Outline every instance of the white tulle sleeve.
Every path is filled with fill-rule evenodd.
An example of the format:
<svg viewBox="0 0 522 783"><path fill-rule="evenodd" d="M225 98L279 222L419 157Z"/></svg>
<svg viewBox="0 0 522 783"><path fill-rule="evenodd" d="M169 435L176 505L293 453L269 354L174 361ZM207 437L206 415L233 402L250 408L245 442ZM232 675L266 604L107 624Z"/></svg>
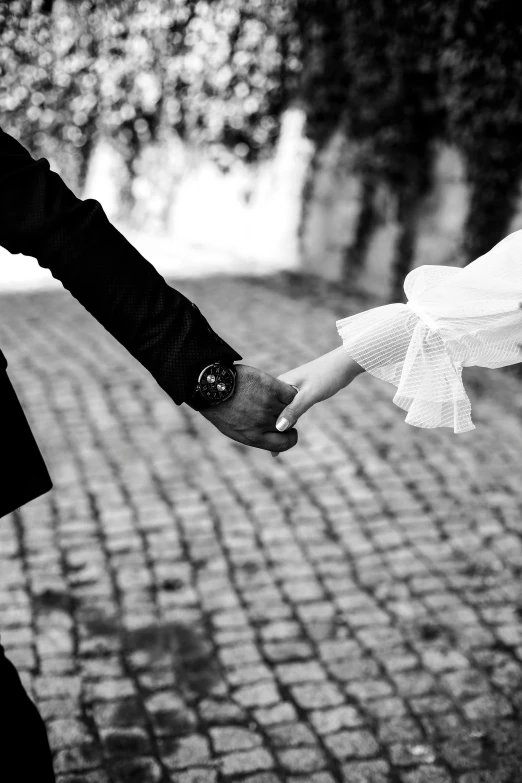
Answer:
<svg viewBox="0 0 522 783"><path fill-rule="evenodd" d="M346 349L355 361L370 373L397 386L394 403L408 412L406 423L423 428L453 427L455 434L472 430L471 406L462 381L462 368L473 365L496 368L522 361L522 231L517 231L500 242L489 252L466 267L424 266L417 268L406 277L404 288L408 300L407 304L393 304L373 309L339 321L337 327Z"/></svg>

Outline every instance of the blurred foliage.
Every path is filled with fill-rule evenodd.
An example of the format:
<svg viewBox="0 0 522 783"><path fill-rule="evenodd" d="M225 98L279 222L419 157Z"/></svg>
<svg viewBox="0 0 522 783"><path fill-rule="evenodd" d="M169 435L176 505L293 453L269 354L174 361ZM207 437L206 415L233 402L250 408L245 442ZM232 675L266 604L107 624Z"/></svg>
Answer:
<svg viewBox="0 0 522 783"><path fill-rule="evenodd" d="M320 153L335 131L341 124L347 113L348 84L349 74L346 52L347 39L345 25L346 17L344 3L337 0L296 0L294 9L302 55L301 77L299 87L299 98L306 112L306 134L315 143L316 153Z"/></svg>
<svg viewBox="0 0 522 783"><path fill-rule="evenodd" d="M347 75L345 64L344 14L337 0L326 3L322 0L295 0L294 7L297 34L300 42L301 60L301 71L298 89L298 99L306 115L305 135L315 144L303 187L298 235L301 240L308 220L310 206L313 199L316 176L321 164L322 154L337 129L341 127L341 120L346 111Z"/></svg>
<svg viewBox="0 0 522 783"><path fill-rule="evenodd" d="M346 267L351 271L361 263L358 241L366 247L368 239L363 232L373 229L376 220L368 220L377 188L383 183L394 193L399 230L394 249L392 291L393 300L403 297L403 281L411 267L414 256L418 210L432 183L432 160L435 141L441 137L443 130L443 114L438 90L437 67L440 39L440 6L432 0L418 0L414 3L397 0L342 0L346 10L346 56L350 78L347 98L349 109L346 127L348 135L358 143L358 167L361 171L363 183L361 218L353 247L348 250Z"/></svg>
<svg viewBox="0 0 522 783"><path fill-rule="evenodd" d="M347 133L360 144L359 167L365 176L387 183L394 191L407 198L425 190L429 184L432 141L442 133L442 116L438 91L436 64L440 43L438 6L431 0L418 0L414 3L397 0L340 0L346 9L346 69L350 75L347 93Z"/></svg>
<svg viewBox="0 0 522 783"><path fill-rule="evenodd" d="M506 234L518 198L522 160L522 5L504 0L331 0L297 0L300 20L308 17L309 33L300 35L304 41L301 95L307 112L307 134L321 149L339 128L344 130L349 140L356 145L356 165L362 178L361 207L353 244L347 249L345 267L349 280L362 264L370 237L379 219L374 202L383 184L394 194L399 228L395 247L393 298L402 296L402 282L413 260L418 209L431 184L433 153L437 141L453 142L463 155L470 192L469 213L464 230L463 259L468 262L489 249Z"/></svg>
<svg viewBox="0 0 522 783"><path fill-rule="evenodd" d="M444 104L447 115L447 134L463 154L470 191L469 211L465 231L464 254L468 261L486 252L506 235L518 199L522 162L522 4L505 0L453 0L447 3L440 68Z"/></svg>
<svg viewBox="0 0 522 783"><path fill-rule="evenodd" d="M203 148L225 171L237 158L251 163L270 155L279 134L282 113L293 101L304 107L307 119L306 131L316 148L303 201L311 196L314 168L335 131L341 130L355 147L356 168L362 180L360 220L346 257L348 270L359 268L379 216L375 205L383 187L393 194L399 226L395 255L395 296L412 261L419 204L430 187L434 144L445 139L457 145L465 160L471 200L463 247L468 260L482 253L505 234L517 199L522 161L522 5L503 0L39 0L0 1L0 112L4 129L16 135L33 152L58 161L69 182L82 188L93 149L100 136L108 140L121 152L131 182L143 147L174 133L189 147Z"/></svg>
<svg viewBox="0 0 522 783"><path fill-rule="evenodd" d="M114 142L131 168L144 144L161 136L163 131L175 131L186 144L202 146L225 168L234 156L250 162L269 154L278 136L281 116L289 94L294 92L300 62L292 8L285 0L146 0L91 0L43 2L39 0L0 1L0 110L5 130L17 136L32 152L73 161L77 182L82 186L94 142L101 135Z"/></svg>
<svg viewBox="0 0 522 783"><path fill-rule="evenodd" d="M383 183L394 195L400 229L395 248L393 293L395 298L402 296L402 283L413 259L417 209L431 182L433 144L443 134L443 110L440 98L437 63L439 55L441 22L440 6L433 0L418 0L414 3L397 0L332 0L326 3L315 0L298 0L300 16L308 19L308 37L301 35L305 41L301 92L307 116L307 132L320 151L337 129L342 129L356 149L355 166L362 179L360 214L352 245L346 249L344 268L345 278L351 282L363 263L369 242L379 218L375 206L378 190Z"/></svg>

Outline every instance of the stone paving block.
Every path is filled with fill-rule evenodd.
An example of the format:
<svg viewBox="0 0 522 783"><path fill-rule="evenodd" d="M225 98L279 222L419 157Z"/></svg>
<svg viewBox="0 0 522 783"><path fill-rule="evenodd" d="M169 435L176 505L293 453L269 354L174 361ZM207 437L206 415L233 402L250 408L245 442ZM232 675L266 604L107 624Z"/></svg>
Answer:
<svg viewBox="0 0 522 783"><path fill-rule="evenodd" d="M290 660L307 659L313 656L313 649L307 641L297 641L267 643L263 645L263 650L266 657L271 661L276 662Z"/></svg>
<svg viewBox="0 0 522 783"><path fill-rule="evenodd" d="M286 621L274 622L269 623L261 629L261 636L263 640L268 642L294 639L300 635L300 630L299 626L296 622L284 620Z"/></svg>
<svg viewBox="0 0 522 783"><path fill-rule="evenodd" d="M241 707L227 700L223 700L203 699L198 706L198 711L201 718L205 723L211 724L228 724L234 722L243 722L246 718L246 713Z"/></svg>
<svg viewBox="0 0 522 783"><path fill-rule="evenodd" d="M99 730L115 728L120 726L133 728L144 724L146 714L139 699L135 696L131 696L114 702L100 702L93 704L91 708L93 717L97 725Z"/></svg>
<svg viewBox="0 0 522 783"><path fill-rule="evenodd" d="M224 727L212 728L210 734L212 745L216 752L221 753L253 748L262 744L262 738L260 735L242 727Z"/></svg>
<svg viewBox="0 0 522 783"><path fill-rule="evenodd" d="M465 668L469 666L469 662L467 658L456 650L427 650L422 656L424 666L429 670L435 672L440 672L448 670L461 669Z"/></svg>
<svg viewBox="0 0 522 783"><path fill-rule="evenodd" d="M213 634L213 638L218 646L235 646L235 645L251 641L254 637L254 630L248 627L239 628L215 630Z"/></svg>
<svg viewBox="0 0 522 783"><path fill-rule="evenodd" d="M276 620L290 619L292 615L292 608L285 604L280 603L276 604L268 605L252 604L249 608L249 617L250 621L256 624L260 624L271 621Z"/></svg>
<svg viewBox="0 0 522 783"><path fill-rule="evenodd" d="M246 686L236 689L233 695L234 701L241 707L247 708L258 707L266 707L276 704L280 701L280 697L276 687L271 680L266 680L254 685Z"/></svg>
<svg viewBox="0 0 522 783"><path fill-rule="evenodd" d="M423 765L414 770L401 773L401 783L451 783L451 778L448 772L444 769L440 767L428 766Z"/></svg>
<svg viewBox="0 0 522 783"><path fill-rule="evenodd" d="M184 771L180 771L176 773L176 783L217 783L217 771L212 769L199 768L195 768Z"/></svg>
<svg viewBox="0 0 522 783"><path fill-rule="evenodd" d="M327 668L333 678L341 682L350 682L356 680L366 679L379 676L379 668L376 662L368 658L362 659L340 662L336 661L328 664Z"/></svg>
<svg viewBox="0 0 522 783"><path fill-rule="evenodd" d="M385 719L389 717L399 717L403 715L407 712L407 704L403 699L393 696L386 696L388 697L378 698L365 703L364 708L367 713L378 719Z"/></svg>
<svg viewBox="0 0 522 783"><path fill-rule="evenodd" d="M326 745L333 757L339 761L343 761L354 758L366 758L376 756L379 752L379 746L376 740L370 732L366 730L355 730L353 731L341 731L337 733L329 734L324 739Z"/></svg>
<svg viewBox="0 0 522 783"><path fill-rule="evenodd" d="M274 706L255 710L254 715L256 722L263 726L267 726L297 720L297 713L294 705L288 702L280 702Z"/></svg>
<svg viewBox="0 0 522 783"><path fill-rule="evenodd" d="M160 766L156 760L151 758L135 758L115 761L111 767L111 778L118 783L160 783L162 776L162 771Z"/></svg>
<svg viewBox="0 0 522 783"><path fill-rule="evenodd" d="M86 726L80 720L63 718L61 719L49 720L46 725L49 742L53 750L57 750L81 744L91 739Z"/></svg>
<svg viewBox="0 0 522 783"><path fill-rule="evenodd" d="M295 774L300 773L310 773L319 771L323 769L328 765L323 751L319 748L305 746L298 748L291 748L277 751L277 757L280 764L287 773Z"/></svg>
<svg viewBox="0 0 522 783"><path fill-rule="evenodd" d="M339 688L332 683L326 682L322 683L317 683L295 686L291 688L292 694L298 706L304 709L314 709L326 707L332 707L341 704L344 700L343 695Z"/></svg>
<svg viewBox="0 0 522 783"><path fill-rule="evenodd" d="M430 695L422 697L409 699L409 704L412 711L413 712L418 715L424 715L444 713L450 712L453 708L453 703L451 699L442 695Z"/></svg>
<svg viewBox="0 0 522 783"><path fill-rule="evenodd" d="M311 661L304 663L296 663L281 664L275 667L275 673L277 678L282 684L287 685L298 683L306 683L316 681L321 681L326 679L326 674L323 668L316 662Z"/></svg>
<svg viewBox="0 0 522 783"><path fill-rule="evenodd" d="M365 720L364 718L355 707L347 705L312 711L309 715L309 720L319 735L325 735L346 728L351 728L362 725Z"/></svg>
<svg viewBox="0 0 522 783"><path fill-rule="evenodd" d="M56 677L51 676L49 677L35 677L34 686L35 693L38 699L42 700L50 698L54 699L58 697L78 698L81 688L81 679L75 676L73 677L64 676Z"/></svg>
<svg viewBox="0 0 522 783"><path fill-rule="evenodd" d="M432 764L437 758L437 754L432 745L422 742L399 742L391 745L389 750L392 763L398 767L407 767L416 766L421 763Z"/></svg>
<svg viewBox="0 0 522 783"><path fill-rule="evenodd" d="M498 666L495 666L491 674L491 683L501 689L507 696L522 689L522 666L517 662L509 659L499 662Z"/></svg>
<svg viewBox="0 0 522 783"><path fill-rule="evenodd" d="M411 670L416 668L419 666L419 662L418 658L415 654L402 651L386 657L382 660L382 664L387 671L391 673Z"/></svg>
<svg viewBox="0 0 522 783"><path fill-rule="evenodd" d="M446 713L433 715L423 716L418 719L421 723L428 738L447 739L463 733L465 727L464 720L461 716L455 713Z"/></svg>
<svg viewBox="0 0 522 783"><path fill-rule="evenodd" d="M232 648L225 648L220 651L219 656L225 666L236 667L245 664L257 663L261 661L261 657L258 648L252 643L248 644L237 645Z"/></svg>
<svg viewBox="0 0 522 783"><path fill-rule="evenodd" d="M414 743L422 741L423 733L421 727L412 718L403 716L393 717L385 721L382 721L379 725L378 735L379 741L385 744L396 743Z"/></svg>
<svg viewBox="0 0 522 783"><path fill-rule="evenodd" d="M320 583L309 580L297 580L293 582L287 582L284 587L284 592L294 601L298 603L313 601L320 599L325 595Z"/></svg>
<svg viewBox="0 0 522 783"><path fill-rule="evenodd" d="M486 677L476 669L465 669L442 675L440 679L441 683L453 697L460 701L464 699L482 694L490 690L490 686Z"/></svg>
<svg viewBox="0 0 522 783"><path fill-rule="evenodd" d="M351 639L339 639L335 640L328 640L321 642L317 645L320 657L326 661L345 661L348 659L358 659L362 657L363 651L360 645L355 641Z"/></svg>
<svg viewBox="0 0 522 783"><path fill-rule="evenodd" d="M111 757L124 756L143 756L151 753L150 741L146 732L140 727L118 728L113 727L99 731L104 746L106 754Z"/></svg>
<svg viewBox="0 0 522 783"><path fill-rule="evenodd" d="M57 774L56 779L57 783L110 783L110 779L107 773L101 769L97 770L93 770L85 773L78 774L74 773Z"/></svg>
<svg viewBox="0 0 522 783"><path fill-rule="evenodd" d="M278 725L266 728L266 732L272 744L276 747L288 747L306 745L313 745L316 741L316 737L309 727L302 723L287 723L289 724Z"/></svg>
<svg viewBox="0 0 522 783"><path fill-rule="evenodd" d="M226 777L262 770L268 770L272 769L274 765L274 758L266 748L256 748L255 749L244 751L239 751L227 754L222 757L220 767L222 774Z"/></svg>
<svg viewBox="0 0 522 783"><path fill-rule="evenodd" d="M232 686L239 686L248 685L252 683L257 683L261 681L265 681L271 677L271 672L269 668L263 664L259 663L259 664L248 665L231 668L227 671L227 681Z"/></svg>
<svg viewBox="0 0 522 783"><path fill-rule="evenodd" d="M435 679L429 672L417 671L416 672L398 673L393 676L399 694L405 698L421 696L434 690L435 686Z"/></svg>
<svg viewBox="0 0 522 783"><path fill-rule="evenodd" d="M111 678L104 681L94 682L89 683L89 698L94 701L102 701L111 702L128 697L133 696L135 692L133 681L126 679Z"/></svg>
<svg viewBox="0 0 522 783"><path fill-rule="evenodd" d="M189 736L179 738L174 741L172 749L168 750L165 756L165 763L169 769L174 770L180 769L208 762L210 758L210 751L208 739L198 734L194 734ZM173 743L169 742L164 745L166 749Z"/></svg>
<svg viewBox="0 0 522 783"><path fill-rule="evenodd" d="M389 764L381 760L374 760L376 761L352 762L343 765L342 769L343 783L391 783L392 779Z"/></svg>
<svg viewBox="0 0 522 783"><path fill-rule="evenodd" d="M54 766L56 774L68 772L83 772L102 765L102 754L100 749L92 742L82 742L69 747L63 748L57 751L54 757Z"/></svg>
<svg viewBox="0 0 522 783"><path fill-rule="evenodd" d="M145 707L157 734L176 733L180 734L187 733L194 728L197 721L196 715L193 709L189 708L179 695L166 691L160 691L145 699L144 700Z"/></svg>
<svg viewBox="0 0 522 783"><path fill-rule="evenodd" d="M371 679L363 678L358 681L352 681L344 684L344 690L349 696L363 702L385 698L389 696L393 693L394 689L390 681L380 678Z"/></svg>
<svg viewBox="0 0 522 783"><path fill-rule="evenodd" d="M71 700L67 698L61 699L47 699L44 701L37 701L38 710L44 721L53 719L57 720L61 719L68 720L81 720L81 706L79 700Z"/></svg>
<svg viewBox="0 0 522 783"><path fill-rule="evenodd" d="M463 707L465 714L471 721L486 718L490 718L494 716L499 717L504 717L513 713L513 707L505 697L497 694L486 694L466 703Z"/></svg>
<svg viewBox="0 0 522 783"><path fill-rule="evenodd" d="M455 737L442 744L441 749L442 756L448 765L455 770L464 770L475 769L480 766L482 755L482 743L479 739L475 739L463 734Z"/></svg>
<svg viewBox="0 0 522 783"><path fill-rule="evenodd" d="M458 783L510 783L510 781L517 781L517 777L511 777L510 771L501 768L494 771L482 770L484 771L469 772L462 775L458 778Z"/></svg>

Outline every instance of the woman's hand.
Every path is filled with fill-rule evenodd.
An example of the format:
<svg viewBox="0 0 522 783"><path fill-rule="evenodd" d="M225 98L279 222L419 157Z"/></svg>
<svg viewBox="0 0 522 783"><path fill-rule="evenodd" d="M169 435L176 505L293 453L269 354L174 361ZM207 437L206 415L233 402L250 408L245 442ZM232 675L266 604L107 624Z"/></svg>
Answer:
<svg viewBox="0 0 522 783"><path fill-rule="evenodd" d="M277 421L276 427L281 432L293 427L301 416L316 403L329 398L346 386L359 374L365 370L350 357L344 346L340 347L312 361L279 376L280 380L297 388L298 392L291 403L283 410Z"/></svg>

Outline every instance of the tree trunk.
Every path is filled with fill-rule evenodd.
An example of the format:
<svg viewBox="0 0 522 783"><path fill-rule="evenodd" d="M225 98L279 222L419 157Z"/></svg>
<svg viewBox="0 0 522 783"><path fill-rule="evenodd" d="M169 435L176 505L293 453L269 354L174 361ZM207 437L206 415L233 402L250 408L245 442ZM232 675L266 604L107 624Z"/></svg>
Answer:
<svg viewBox="0 0 522 783"><path fill-rule="evenodd" d="M491 183L491 172L476 163L470 177L470 196L468 212L464 227L462 247L465 262L469 263L487 252L507 235L510 223L514 213L519 190L519 177L515 166L507 166L502 170L497 170L498 179L502 178L503 182Z"/></svg>
<svg viewBox="0 0 522 783"><path fill-rule="evenodd" d="M411 269L414 258L417 229L418 206L419 194L399 194L398 219L400 228L395 244L392 262L392 276L390 302L405 302L405 296L403 287L405 278Z"/></svg>
<svg viewBox="0 0 522 783"><path fill-rule="evenodd" d="M95 123L93 126L86 129L87 139L85 143L79 151L81 156L78 169L77 180L78 190L81 194L85 187L90 163L95 144Z"/></svg>
<svg viewBox="0 0 522 783"><path fill-rule="evenodd" d="M378 216L375 209L374 200L376 189L375 179L367 175L362 182L361 206L357 219L355 234L352 244L345 249L342 267L342 276L343 284L351 286L355 283L359 274L363 268L371 238L378 222Z"/></svg>
<svg viewBox="0 0 522 783"><path fill-rule="evenodd" d="M298 242L302 246L306 229L306 225L309 215L314 193L316 176L320 166L320 152L316 149L311 158L302 189L300 214L297 232Z"/></svg>

